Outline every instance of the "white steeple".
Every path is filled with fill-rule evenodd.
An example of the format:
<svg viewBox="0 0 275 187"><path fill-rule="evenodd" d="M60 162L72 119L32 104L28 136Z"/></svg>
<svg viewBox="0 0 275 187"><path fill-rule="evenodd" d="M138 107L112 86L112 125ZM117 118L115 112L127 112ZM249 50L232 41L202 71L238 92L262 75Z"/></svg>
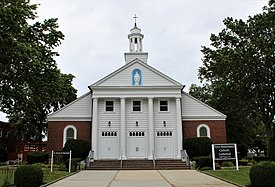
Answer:
<svg viewBox="0 0 275 187"><path fill-rule="evenodd" d="M138 28L136 22L136 14L135 16L135 21L134 28L133 28L129 31L132 32L128 35L129 43L129 52L124 53L126 63L128 63L133 60L137 58L147 64L148 54L147 52L143 52L142 40L144 36L145 35L141 34L141 29Z"/></svg>

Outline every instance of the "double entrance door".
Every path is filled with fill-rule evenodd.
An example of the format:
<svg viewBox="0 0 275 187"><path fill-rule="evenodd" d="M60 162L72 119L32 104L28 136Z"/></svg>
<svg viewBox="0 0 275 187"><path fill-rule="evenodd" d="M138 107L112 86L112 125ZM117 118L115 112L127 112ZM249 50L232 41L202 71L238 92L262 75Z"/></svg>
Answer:
<svg viewBox="0 0 275 187"><path fill-rule="evenodd" d="M129 131L128 134L128 140L127 144L128 154L129 159L139 159L146 158L146 152L147 148L146 139L146 132L144 131Z"/></svg>

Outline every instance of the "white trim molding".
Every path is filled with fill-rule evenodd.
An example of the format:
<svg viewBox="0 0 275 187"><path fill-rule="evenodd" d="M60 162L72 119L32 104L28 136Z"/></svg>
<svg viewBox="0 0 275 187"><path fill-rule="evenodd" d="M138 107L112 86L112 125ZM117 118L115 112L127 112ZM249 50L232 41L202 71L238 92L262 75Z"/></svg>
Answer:
<svg viewBox="0 0 275 187"><path fill-rule="evenodd" d="M70 127L71 128L74 130L74 139L77 139L77 130L75 126L73 125L69 125L65 127L63 131L63 148L66 142L67 136L67 131Z"/></svg>
<svg viewBox="0 0 275 187"><path fill-rule="evenodd" d="M207 132L207 137L211 138L210 133L210 129L208 125L204 124L200 124L197 128L197 137L201 137L200 134L200 130L202 127L206 128Z"/></svg>

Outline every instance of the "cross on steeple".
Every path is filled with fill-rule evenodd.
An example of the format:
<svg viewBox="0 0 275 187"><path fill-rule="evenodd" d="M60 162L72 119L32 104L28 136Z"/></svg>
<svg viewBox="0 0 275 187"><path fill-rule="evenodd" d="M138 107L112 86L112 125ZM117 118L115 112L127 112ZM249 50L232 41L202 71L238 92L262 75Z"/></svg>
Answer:
<svg viewBox="0 0 275 187"><path fill-rule="evenodd" d="M136 25L136 20L138 17L137 18L136 13L133 18L135 19L135 27Z"/></svg>

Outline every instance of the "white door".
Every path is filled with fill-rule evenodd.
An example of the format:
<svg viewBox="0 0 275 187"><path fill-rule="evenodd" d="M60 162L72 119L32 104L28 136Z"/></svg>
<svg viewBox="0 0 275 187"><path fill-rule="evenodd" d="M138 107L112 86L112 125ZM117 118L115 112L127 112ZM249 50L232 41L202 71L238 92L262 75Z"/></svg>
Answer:
<svg viewBox="0 0 275 187"><path fill-rule="evenodd" d="M117 131L101 131L101 138L99 150L100 154L100 159L117 159L118 157L118 135Z"/></svg>
<svg viewBox="0 0 275 187"><path fill-rule="evenodd" d="M145 131L131 131L129 132L128 133L128 154L129 158L136 159L142 158L146 158L146 135Z"/></svg>
<svg viewBox="0 0 275 187"><path fill-rule="evenodd" d="M173 136L173 131L156 131L156 157L159 158L174 158L174 153Z"/></svg>

